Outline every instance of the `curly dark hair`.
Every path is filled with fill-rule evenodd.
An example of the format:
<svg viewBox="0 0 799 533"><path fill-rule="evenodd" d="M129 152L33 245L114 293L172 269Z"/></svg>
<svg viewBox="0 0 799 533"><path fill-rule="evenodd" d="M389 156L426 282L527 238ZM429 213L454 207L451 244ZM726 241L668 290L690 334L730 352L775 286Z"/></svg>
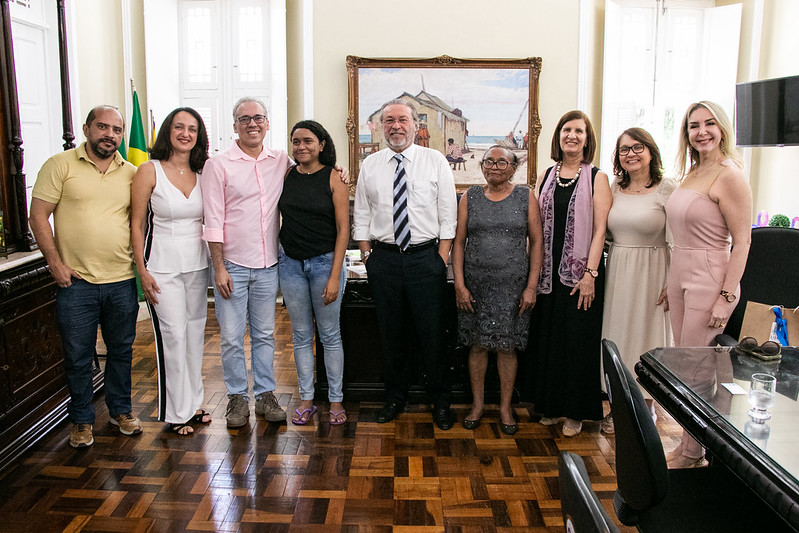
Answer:
<svg viewBox="0 0 799 533"><path fill-rule="evenodd" d="M319 155L319 161L324 165L333 167L336 163L336 150L332 138L325 128L318 122L311 120L302 120L295 124L291 130L289 138L291 138L297 129L307 129L313 133L317 138L319 142L324 144Z"/></svg>
<svg viewBox="0 0 799 533"><path fill-rule="evenodd" d="M637 127L633 127L624 131L617 139L613 154L613 170L614 174L619 180L619 185L622 189L626 189L630 185L631 179L629 173L621 167L620 158L618 152L622 135L627 135L636 141L642 144L649 150L651 158L649 168L649 176L650 180L646 187L649 188L653 187L662 181L663 177L662 159L659 149L652 136L644 129Z"/></svg>
<svg viewBox="0 0 799 533"><path fill-rule="evenodd" d="M188 107L181 107L175 109L167 115L160 128L155 142L149 151L151 159L155 159L163 161L168 159L173 153L174 149L170 141L170 132L176 115L181 112L186 112L190 114L197 120L198 124L197 137L195 145L192 149L189 158L189 166L193 172L200 172L209 157L208 152L209 142L206 128L203 120L201 116L195 109Z"/></svg>

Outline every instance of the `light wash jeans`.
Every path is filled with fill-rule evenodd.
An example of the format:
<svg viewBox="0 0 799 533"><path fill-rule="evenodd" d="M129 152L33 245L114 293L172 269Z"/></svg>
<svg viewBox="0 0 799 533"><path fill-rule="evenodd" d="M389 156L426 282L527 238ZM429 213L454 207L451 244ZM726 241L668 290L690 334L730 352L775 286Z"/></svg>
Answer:
<svg viewBox="0 0 799 533"><path fill-rule="evenodd" d="M242 395L249 398L248 376L244 348L245 326L249 323L251 343L251 353L253 381L253 392L256 398L266 392L274 391L276 387L273 368L274 344L275 310L278 287L278 265L256 269L239 266L225 259L224 264L232 280L233 290L229 299L224 299L215 288L215 313L220 326L221 346L221 357L225 384L228 395Z"/></svg>
<svg viewBox="0 0 799 533"><path fill-rule="evenodd" d="M311 400L314 396L314 375L315 361L313 347L315 315L319 337L324 348L324 358L329 387L329 402L341 402L343 398L342 386L343 378L343 350L340 331L340 312L344 286L345 272L342 267L337 300L328 305L324 305L323 293L331 272L334 254L330 252L304 260L296 260L289 257L284 253L281 246L279 253L279 275L281 292L289 314L293 333L294 355L298 376L300 399Z"/></svg>

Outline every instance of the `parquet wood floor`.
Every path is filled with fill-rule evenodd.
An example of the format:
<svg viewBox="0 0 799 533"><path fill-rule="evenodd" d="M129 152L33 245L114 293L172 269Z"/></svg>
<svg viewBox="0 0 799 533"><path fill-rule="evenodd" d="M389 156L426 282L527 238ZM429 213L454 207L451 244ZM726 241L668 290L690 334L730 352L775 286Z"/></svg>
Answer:
<svg viewBox="0 0 799 533"><path fill-rule="evenodd" d="M611 517L615 483L613 441L599 432L598 423L586 423L579 437L564 439L559 426L545 427L532 421L531 405L516 406L521 428L513 438L500 433L496 406L487 412L479 429L470 432L458 425L445 433L434 426L427 406L416 406L393 423L377 424L374 419L380 403L345 402L350 422L343 426L329 426L325 404L307 426L270 424L252 414L249 424L238 430L227 430L224 418L226 399L220 360L219 328L210 309L206 336L204 370L207 409L215 418L209 426L195 426L195 435L183 437L166 432L166 425L156 421L156 373L153 336L149 321L138 323L132 372L134 412L143 422L143 434L128 438L108 423L108 413L102 398L96 398L95 445L78 451L68 446L69 423L62 423L0 476L0 532L140 531L387 532L563 532L557 481L557 455L560 450L572 450L584 459L594 487ZM279 403L290 411L299 405L288 315L280 306L277 317L275 361ZM658 425L667 451L674 448L681 428L658 407ZM455 405L459 421L468 411L466 405Z"/></svg>

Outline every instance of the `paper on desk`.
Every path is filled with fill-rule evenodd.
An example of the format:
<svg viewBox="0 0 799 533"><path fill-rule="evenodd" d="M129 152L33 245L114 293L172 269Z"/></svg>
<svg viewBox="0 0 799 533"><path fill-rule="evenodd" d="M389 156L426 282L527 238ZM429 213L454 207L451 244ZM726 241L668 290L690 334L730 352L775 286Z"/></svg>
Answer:
<svg viewBox="0 0 799 533"><path fill-rule="evenodd" d="M353 265L348 265L347 264L346 269L354 273L361 275L366 275L366 269L364 265L362 264L355 264Z"/></svg>
<svg viewBox="0 0 799 533"><path fill-rule="evenodd" d="M736 395L745 395L749 393L739 385L735 383L721 383L731 394Z"/></svg>

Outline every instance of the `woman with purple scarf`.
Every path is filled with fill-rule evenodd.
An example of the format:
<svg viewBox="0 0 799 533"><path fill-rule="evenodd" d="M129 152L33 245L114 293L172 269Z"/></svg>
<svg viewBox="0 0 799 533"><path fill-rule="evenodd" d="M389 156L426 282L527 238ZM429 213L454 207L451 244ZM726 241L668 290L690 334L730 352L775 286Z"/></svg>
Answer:
<svg viewBox="0 0 799 533"><path fill-rule="evenodd" d="M607 175L591 165L596 147L596 137L589 118L583 112L574 110L565 114L559 121L552 139L551 158L557 163L539 176L537 188L541 213L544 252L538 290L539 296L532 314L528 350L531 362L525 389L531 394L536 412L543 415L540 421L543 425L554 425L564 418L563 435L569 438L580 433L583 420L601 420L603 415L600 382L600 346L602 323L604 285L603 249L608 213L613 200Z"/></svg>

